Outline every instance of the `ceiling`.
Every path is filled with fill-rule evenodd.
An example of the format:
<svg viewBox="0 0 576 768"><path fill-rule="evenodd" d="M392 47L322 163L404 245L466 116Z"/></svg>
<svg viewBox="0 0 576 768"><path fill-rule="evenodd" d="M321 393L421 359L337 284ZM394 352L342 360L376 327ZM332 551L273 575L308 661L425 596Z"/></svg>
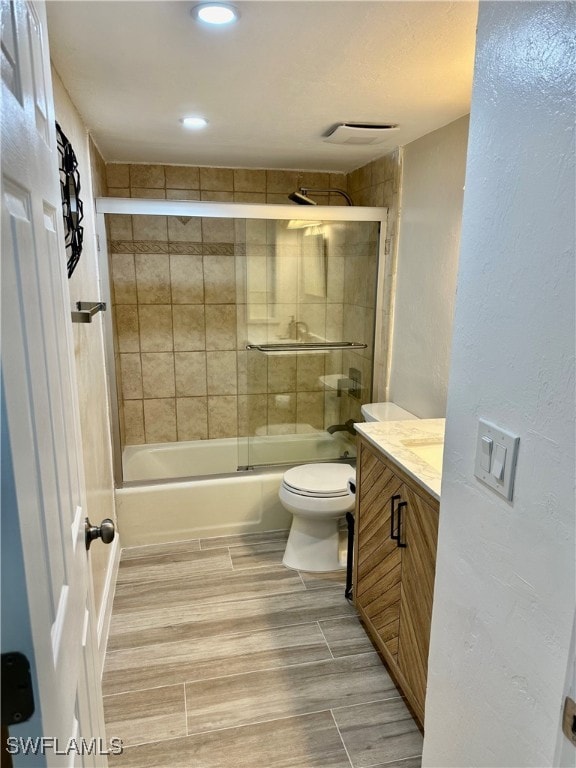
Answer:
<svg viewBox="0 0 576 768"><path fill-rule="evenodd" d="M247 0L235 3L242 16L229 28L208 28L195 22L189 13L195 1L102 0L75 2L54 0L47 3L51 55L55 67L106 161L176 164L229 167L295 169L348 172L469 112L473 66L477 3L466 0L450 2L423 1L308 0ZM362 146L328 144L321 139L338 122L399 123L399 130L389 133L384 144ZM178 120L188 114L202 114L210 123L203 131L186 131Z"/></svg>

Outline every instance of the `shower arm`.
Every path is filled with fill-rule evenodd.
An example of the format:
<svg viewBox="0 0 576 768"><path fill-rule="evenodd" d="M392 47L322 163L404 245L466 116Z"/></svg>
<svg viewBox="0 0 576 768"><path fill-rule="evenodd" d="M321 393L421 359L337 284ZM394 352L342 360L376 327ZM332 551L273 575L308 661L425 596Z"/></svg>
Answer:
<svg viewBox="0 0 576 768"><path fill-rule="evenodd" d="M310 193L318 194L329 193L334 193L342 195L346 199L348 206L353 206L353 202L350 196L345 191L338 188L331 188L323 189L302 187L299 190L302 195L306 196Z"/></svg>

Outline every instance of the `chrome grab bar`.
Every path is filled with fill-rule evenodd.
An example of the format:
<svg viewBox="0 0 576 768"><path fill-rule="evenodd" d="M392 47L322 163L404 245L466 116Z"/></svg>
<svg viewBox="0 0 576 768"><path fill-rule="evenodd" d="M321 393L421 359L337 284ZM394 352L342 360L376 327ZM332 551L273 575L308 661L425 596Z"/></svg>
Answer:
<svg viewBox="0 0 576 768"><path fill-rule="evenodd" d="M364 349L368 346L362 343L341 341L343 342L296 343L278 344L250 344L246 345L246 350L256 350L268 354L291 352L323 351L356 349Z"/></svg>

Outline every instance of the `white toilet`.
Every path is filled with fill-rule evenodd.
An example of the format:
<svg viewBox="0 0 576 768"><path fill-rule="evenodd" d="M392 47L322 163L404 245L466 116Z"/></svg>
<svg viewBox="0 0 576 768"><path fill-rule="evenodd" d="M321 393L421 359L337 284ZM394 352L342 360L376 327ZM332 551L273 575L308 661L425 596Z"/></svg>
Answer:
<svg viewBox="0 0 576 768"><path fill-rule="evenodd" d="M354 508L354 498L348 493L347 480L355 475L355 468L349 464L333 463L321 463L298 466L286 471L278 495L283 506L294 515L282 563L290 568L306 571L323 572L340 570L345 567L340 564L338 551L339 533L338 519Z"/></svg>

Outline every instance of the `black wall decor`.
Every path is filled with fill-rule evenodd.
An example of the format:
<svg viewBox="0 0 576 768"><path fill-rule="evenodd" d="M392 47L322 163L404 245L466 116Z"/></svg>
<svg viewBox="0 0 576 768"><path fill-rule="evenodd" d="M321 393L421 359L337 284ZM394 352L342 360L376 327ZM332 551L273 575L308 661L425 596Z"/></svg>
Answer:
<svg viewBox="0 0 576 768"><path fill-rule="evenodd" d="M77 159L70 142L61 129L58 123L56 123L57 140L59 155L60 182L62 199L68 278L70 278L79 260L82 251L83 237L83 228L81 224L83 217L83 205L79 196L81 190Z"/></svg>

